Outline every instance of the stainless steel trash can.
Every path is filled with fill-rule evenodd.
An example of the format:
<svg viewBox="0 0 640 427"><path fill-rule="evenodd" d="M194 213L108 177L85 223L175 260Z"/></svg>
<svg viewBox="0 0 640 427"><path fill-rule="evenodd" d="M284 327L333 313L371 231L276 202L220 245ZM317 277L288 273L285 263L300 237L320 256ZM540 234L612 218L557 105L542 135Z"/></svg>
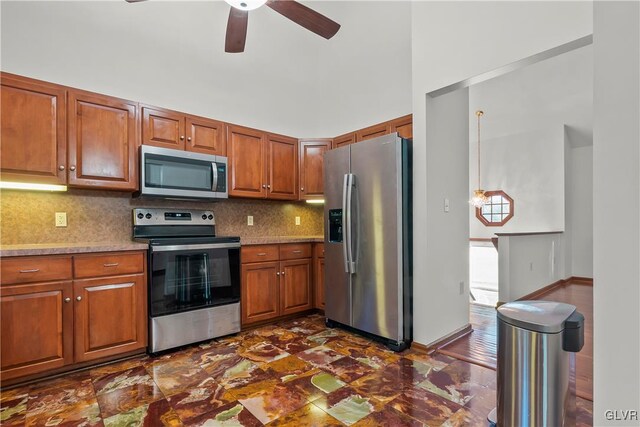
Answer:
<svg viewBox="0 0 640 427"><path fill-rule="evenodd" d="M581 350L584 342L584 316L577 311L575 306L562 303L543 301L521 301L504 304L498 308L497 407L489 417L489 421L501 427L520 427L535 426L558 427L575 425L575 353Z"/></svg>

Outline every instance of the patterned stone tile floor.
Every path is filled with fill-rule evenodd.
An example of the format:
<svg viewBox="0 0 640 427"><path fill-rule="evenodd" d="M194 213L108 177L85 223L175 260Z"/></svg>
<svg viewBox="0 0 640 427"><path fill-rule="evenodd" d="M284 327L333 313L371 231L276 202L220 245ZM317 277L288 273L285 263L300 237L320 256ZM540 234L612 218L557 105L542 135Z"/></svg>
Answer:
<svg viewBox="0 0 640 427"><path fill-rule="evenodd" d="M438 354L430 355L411 349L399 354L390 351L379 344L339 329L327 329L321 316L313 315L241 333L153 358L147 356L116 363L19 388L3 390L0 397L0 423L4 426L254 426L486 426L486 415L495 405L495 371ZM591 424L591 402L578 399L578 426Z"/></svg>

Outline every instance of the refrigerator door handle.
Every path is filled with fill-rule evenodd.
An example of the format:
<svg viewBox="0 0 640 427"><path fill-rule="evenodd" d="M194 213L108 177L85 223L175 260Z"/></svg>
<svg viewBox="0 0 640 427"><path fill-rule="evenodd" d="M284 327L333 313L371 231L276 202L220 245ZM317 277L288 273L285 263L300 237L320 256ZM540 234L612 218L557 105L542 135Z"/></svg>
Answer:
<svg viewBox="0 0 640 427"><path fill-rule="evenodd" d="M349 172L348 176L347 189L347 193L346 197L347 199L346 216L347 228L345 229L347 233L347 243L346 241L348 256L348 273L355 274L355 263L353 253L353 232L352 223L353 215L352 198L353 188L355 184L355 176Z"/></svg>
<svg viewBox="0 0 640 427"><path fill-rule="evenodd" d="M348 188L350 180L350 174L345 174L343 182L342 207L342 215L343 237L343 256L345 268L345 273L350 273L350 267L349 252L348 247L350 246L349 233L349 228L350 216L349 214L347 197L348 193Z"/></svg>

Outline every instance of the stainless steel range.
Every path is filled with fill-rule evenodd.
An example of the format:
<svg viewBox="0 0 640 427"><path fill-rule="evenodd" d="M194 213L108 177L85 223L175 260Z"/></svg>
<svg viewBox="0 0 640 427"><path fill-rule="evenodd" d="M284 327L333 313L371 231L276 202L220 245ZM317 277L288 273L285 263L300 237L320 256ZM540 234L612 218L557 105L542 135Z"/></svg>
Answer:
<svg viewBox="0 0 640 427"><path fill-rule="evenodd" d="M175 210L144 208L135 208L133 212L133 236L135 240L149 242L148 271L149 345L148 350L152 353L233 333L240 332L240 237L216 237L214 212L201 210Z"/></svg>

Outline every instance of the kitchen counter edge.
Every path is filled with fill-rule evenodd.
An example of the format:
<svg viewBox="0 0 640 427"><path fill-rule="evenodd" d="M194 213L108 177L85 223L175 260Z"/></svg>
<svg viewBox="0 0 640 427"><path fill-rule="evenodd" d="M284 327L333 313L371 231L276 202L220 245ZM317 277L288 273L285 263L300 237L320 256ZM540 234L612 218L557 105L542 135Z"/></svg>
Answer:
<svg viewBox="0 0 640 427"><path fill-rule="evenodd" d="M69 254L105 252L111 252L141 250L147 250L149 246L145 243L135 242L117 242L115 243L63 243L57 244L53 243L39 244L6 245L0 246L0 258L8 257L48 255Z"/></svg>

